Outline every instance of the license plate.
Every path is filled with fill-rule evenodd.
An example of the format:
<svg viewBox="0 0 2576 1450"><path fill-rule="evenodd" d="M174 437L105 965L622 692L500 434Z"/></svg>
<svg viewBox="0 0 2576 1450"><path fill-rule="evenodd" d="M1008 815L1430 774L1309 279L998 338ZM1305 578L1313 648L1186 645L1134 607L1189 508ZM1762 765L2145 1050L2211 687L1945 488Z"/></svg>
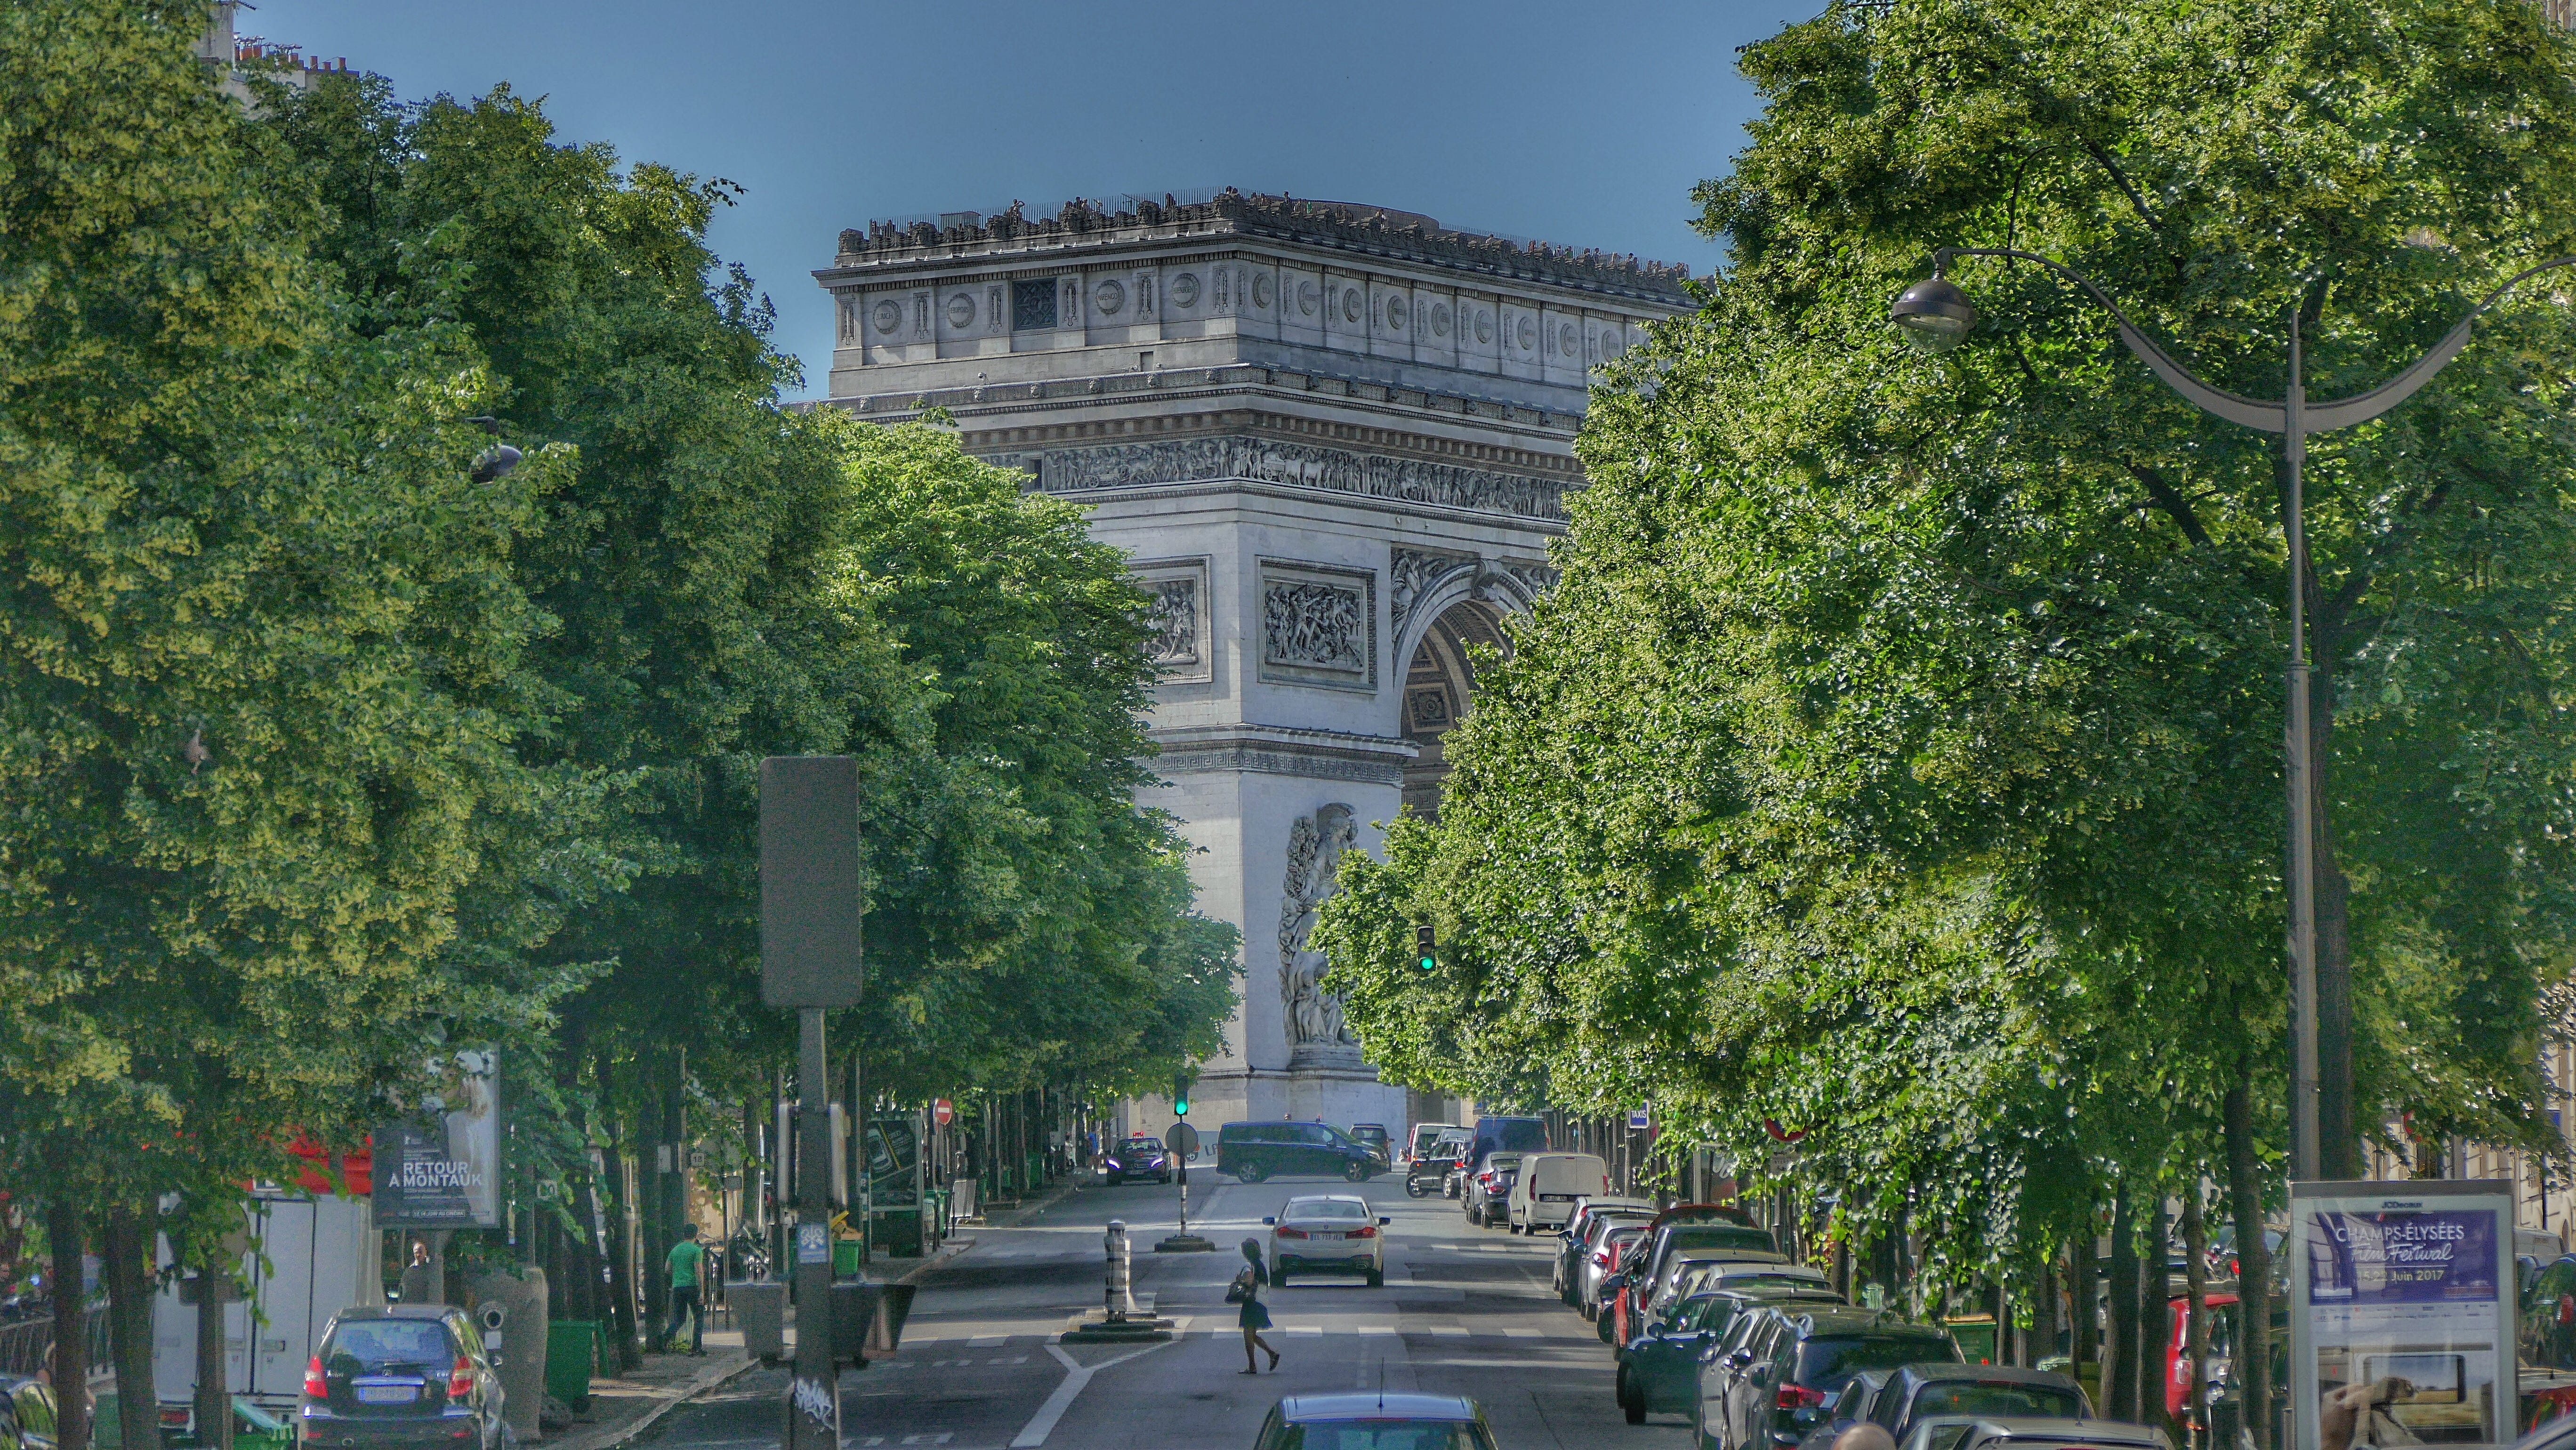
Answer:
<svg viewBox="0 0 2576 1450"><path fill-rule="evenodd" d="M1318 1231L1311 1234L1311 1237L1319 1241L1323 1240L1338 1241L1346 1237L1343 1233L1336 1231Z"/></svg>
<svg viewBox="0 0 2576 1450"><path fill-rule="evenodd" d="M417 1402L421 1390L415 1385L386 1386L362 1385L354 1387L354 1396L357 1402L368 1404L405 1404Z"/></svg>

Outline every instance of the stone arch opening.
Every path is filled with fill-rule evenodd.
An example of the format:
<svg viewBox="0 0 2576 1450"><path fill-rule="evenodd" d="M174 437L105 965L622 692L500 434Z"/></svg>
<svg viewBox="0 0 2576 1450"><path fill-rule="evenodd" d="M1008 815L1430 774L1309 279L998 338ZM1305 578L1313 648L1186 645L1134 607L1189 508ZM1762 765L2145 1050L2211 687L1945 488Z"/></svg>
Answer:
<svg viewBox="0 0 2576 1450"><path fill-rule="evenodd" d="M1476 684L1470 650L1478 645L1508 656L1509 642L1500 627L1501 612L1493 603L1471 598L1454 602L1432 621L1415 649L1404 676L1401 737L1417 746L1419 753L1406 767L1401 787L1403 805L1415 815L1436 819L1442 786L1449 769L1443 749L1443 736L1461 720L1469 707Z"/></svg>

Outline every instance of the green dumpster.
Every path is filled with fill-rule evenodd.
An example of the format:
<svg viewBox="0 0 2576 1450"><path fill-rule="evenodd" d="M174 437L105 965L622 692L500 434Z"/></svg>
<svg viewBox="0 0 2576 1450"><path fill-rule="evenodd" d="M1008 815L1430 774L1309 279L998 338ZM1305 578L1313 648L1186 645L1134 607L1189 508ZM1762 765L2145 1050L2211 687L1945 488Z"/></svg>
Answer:
<svg viewBox="0 0 2576 1450"><path fill-rule="evenodd" d="M576 1414L588 1412L591 1400L590 1385L600 1348L597 1322L556 1320L548 1325L546 1394L570 1407Z"/></svg>
<svg viewBox="0 0 2576 1450"><path fill-rule="evenodd" d="M910 1207L877 1210L873 1215L873 1241L890 1257L918 1257L923 1253L922 1216L918 1209Z"/></svg>

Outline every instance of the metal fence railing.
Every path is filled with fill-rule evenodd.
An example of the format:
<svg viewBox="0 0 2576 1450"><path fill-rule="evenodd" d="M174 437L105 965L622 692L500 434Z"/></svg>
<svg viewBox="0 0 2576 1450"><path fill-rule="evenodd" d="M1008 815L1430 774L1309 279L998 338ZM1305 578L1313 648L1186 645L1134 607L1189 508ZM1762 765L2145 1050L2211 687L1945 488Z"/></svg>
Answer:
<svg viewBox="0 0 2576 1450"><path fill-rule="evenodd" d="M0 1375L31 1376L47 1365L55 1338L55 1324L50 1316L0 1326ZM87 1315L88 1362L94 1372L107 1366L110 1354L109 1318L105 1306L91 1307Z"/></svg>

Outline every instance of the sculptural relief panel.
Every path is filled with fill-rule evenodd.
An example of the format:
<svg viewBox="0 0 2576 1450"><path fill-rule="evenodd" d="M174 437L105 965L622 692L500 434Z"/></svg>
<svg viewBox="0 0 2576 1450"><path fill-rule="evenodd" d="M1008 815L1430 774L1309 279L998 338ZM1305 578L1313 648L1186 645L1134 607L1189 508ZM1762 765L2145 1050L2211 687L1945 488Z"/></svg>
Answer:
<svg viewBox="0 0 2576 1450"><path fill-rule="evenodd" d="M1298 561L1266 559L1260 561L1257 633L1260 678L1266 682L1369 692L1376 690L1376 576L1373 572Z"/></svg>
<svg viewBox="0 0 2576 1450"><path fill-rule="evenodd" d="M1322 985L1331 963L1310 944L1322 904L1332 893L1340 859L1357 845L1355 811L1348 804L1332 803L1296 820L1291 826L1277 939L1286 1034L1291 1051L1290 1067L1359 1064L1360 1042L1348 1024L1340 1001Z"/></svg>
<svg viewBox="0 0 2576 1450"><path fill-rule="evenodd" d="M1176 683L1211 680L1213 674L1214 640L1208 558L1203 557L1139 560L1130 564L1132 575L1150 597L1145 620L1149 631L1146 649L1164 681Z"/></svg>

